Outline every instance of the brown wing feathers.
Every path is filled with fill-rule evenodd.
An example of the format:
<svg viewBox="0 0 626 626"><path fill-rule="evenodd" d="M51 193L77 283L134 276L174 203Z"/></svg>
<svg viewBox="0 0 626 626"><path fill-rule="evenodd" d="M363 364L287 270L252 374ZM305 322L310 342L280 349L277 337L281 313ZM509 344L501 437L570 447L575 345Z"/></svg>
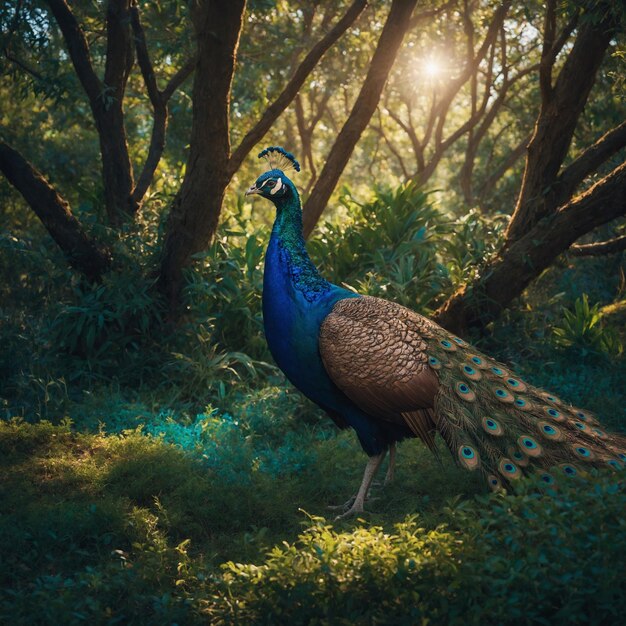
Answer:
<svg viewBox="0 0 626 626"><path fill-rule="evenodd" d="M394 303L370 297L344 299L338 302L322 324L320 334L320 352L327 371L333 381L361 409L375 417L398 423L406 423L416 435L425 441L430 447L434 446L432 409L439 385L437 375L428 367L427 346L424 336L429 333L429 321Z"/></svg>

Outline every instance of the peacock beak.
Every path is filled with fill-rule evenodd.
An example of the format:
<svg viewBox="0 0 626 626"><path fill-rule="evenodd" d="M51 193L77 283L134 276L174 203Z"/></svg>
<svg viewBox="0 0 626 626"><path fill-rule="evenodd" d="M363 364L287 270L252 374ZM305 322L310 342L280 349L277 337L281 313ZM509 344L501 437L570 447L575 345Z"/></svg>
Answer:
<svg viewBox="0 0 626 626"><path fill-rule="evenodd" d="M260 193L260 189L259 189L254 185L253 185L245 192L245 196L254 195L254 194L258 194Z"/></svg>

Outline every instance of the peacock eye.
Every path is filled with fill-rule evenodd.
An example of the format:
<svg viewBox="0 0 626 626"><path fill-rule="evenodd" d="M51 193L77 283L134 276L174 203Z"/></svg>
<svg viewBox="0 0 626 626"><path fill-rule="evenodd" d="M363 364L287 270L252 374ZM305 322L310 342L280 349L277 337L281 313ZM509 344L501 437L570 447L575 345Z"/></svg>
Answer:
<svg viewBox="0 0 626 626"><path fill-rule="evenodd" d="M267 186L268 188L272 188L276 185L276 181L271 179L267 181L264 186Z"/></svg>

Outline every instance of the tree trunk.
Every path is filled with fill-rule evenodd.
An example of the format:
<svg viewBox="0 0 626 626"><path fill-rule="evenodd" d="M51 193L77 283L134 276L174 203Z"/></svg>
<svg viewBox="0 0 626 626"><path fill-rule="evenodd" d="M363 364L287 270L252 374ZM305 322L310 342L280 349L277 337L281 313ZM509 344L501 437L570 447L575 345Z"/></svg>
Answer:
<svg viewBox="0 0 626 626"><path fill-rule="evenodd" d="M216 229L226 187L230 179L228 169L230 153L229 122L230 92L234 70L236 54L245 6L245 0L208 0L194 3L191 14L197 41L197 65L195 71L193 89L193 111L190 148L184 180L171 208L166 229L158 286L165 297L174 317L179 306L183 268L193 254L204 248Z"/></svg>
<svg viewBox="0 0 626 626"><path fill-rule="evenodd" d="M131 162L129 156L124 123L124 116L120 102L112 102L108 111L103 105L96 119L102 162L102 174L104 193L105 206L110 225L119 226L130 217L134 216L139 206L132 196L134 184Z"/></svg>
<svg viewBox="0 0 626 626"><path fill-rule="evenodd" d="M134 216L139 206L132 198L132 192L134 187L132 166L129 155L124 120L123 101L127 81L134 62L130 10L131 0L109 0L107 6L107 52L104 79L104 91L92 105L100 139L103 168L103 176L105 195L105 203L111 223L118 225L130 216Z"/></svg>
<svg viewBox="0 0 626 626"><path fill-rule="evenodd" d="M581 26L573 46L554 85L542 85L542 105L528 149L526 165L518 201L506 234L507 246L528 232L540 220L554 211L567 198L563 198L556 183L559 171L566 156L579 118L594 83L596 75L614 32L611 21L606 19L597 24L587 22Z"/></svg>
<svg viewBox="0 0 626 626"><path fill-rule="evenodd" d="M375 51L366 78L348 119L339 134L330 152L319 178L303 208L303 222L304 236L308 237L317 223L329 200L344 169L348 162L356 144L369 122L377 107L382 91L403 39L410 25L410 18L417 0L393 0L390 10Z"/></svg>
<svg viewBox="0 0 626 626"><path fill-rule="evenodd" d="M479 279L472 286L465 286L455 293L433 316L437 322L452 332L463 334L471 327L482 326L494 318L535 279L580 237L598 227L626 213L626 164L625 162L588 190L550 216L538 222L523 236L512 244L483 270Z"/></svg>
<svg viewBox="0 0 626 626"><path fill-rule="evenodd" d="M106 22L107 26L107 50L104 81L100 80L93 69L87 40L71 9L65 0L46 0L61 30L76 73L88 98L99 137L102 162L102 172L106 211L111 224L118 225L129 215L134 215L139 205L132 199L133 181L132 165L129 156L124 122L123 101L126 84L134 61L130 25L130 0L109 0L107 4Z"/></svg>
<svg viewBox="0 0 626 626"><path fill-rule="evenodd" d="M79 222L71 212L68 204L33 166L25 160L21 154L4 142L0 142L0 169L9 181L23 196L65 255L72 266L92 281L98 281L111 266L111 256L108 250L97 245L86 233Z"/></svg>

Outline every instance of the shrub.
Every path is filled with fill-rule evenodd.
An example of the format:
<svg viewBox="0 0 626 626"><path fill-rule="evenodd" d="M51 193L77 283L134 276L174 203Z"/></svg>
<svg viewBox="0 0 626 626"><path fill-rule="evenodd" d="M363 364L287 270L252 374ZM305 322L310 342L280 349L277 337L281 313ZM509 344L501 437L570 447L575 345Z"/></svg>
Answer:
<svg viewBox="0 0 626 626"><path fill-rule="evenodd" d="M553 327L554 343L561 348L574 348L580 351L584 355L589 352L596 353L602 353L610 355L618 355L622 353L623 347L616 332L610 327L603 323L600 307L598 303L590 307L587 294L583 295L575 301L573 310L562 308L562 320Z"/></svg>
<svg viewBox="0 0 626 626"><path fill-rule="evenodd" d="M271 624L275 623L392 624L440 623L453 624L598 624L617 623L626 608L626 580L619 566L626 558L626 523L623 516L626 492L612 476L602 476L585 485L565 486L561 492L550 497L535 493L513 496L483 496L448 509L449 524L430 531L421 527L415 517L394 526L391 532L377 526L339 532L321 518L312 518L310 527L293 543L274 548L260 565L226 562L215 604L206 611L220 623Z"/></svg>

